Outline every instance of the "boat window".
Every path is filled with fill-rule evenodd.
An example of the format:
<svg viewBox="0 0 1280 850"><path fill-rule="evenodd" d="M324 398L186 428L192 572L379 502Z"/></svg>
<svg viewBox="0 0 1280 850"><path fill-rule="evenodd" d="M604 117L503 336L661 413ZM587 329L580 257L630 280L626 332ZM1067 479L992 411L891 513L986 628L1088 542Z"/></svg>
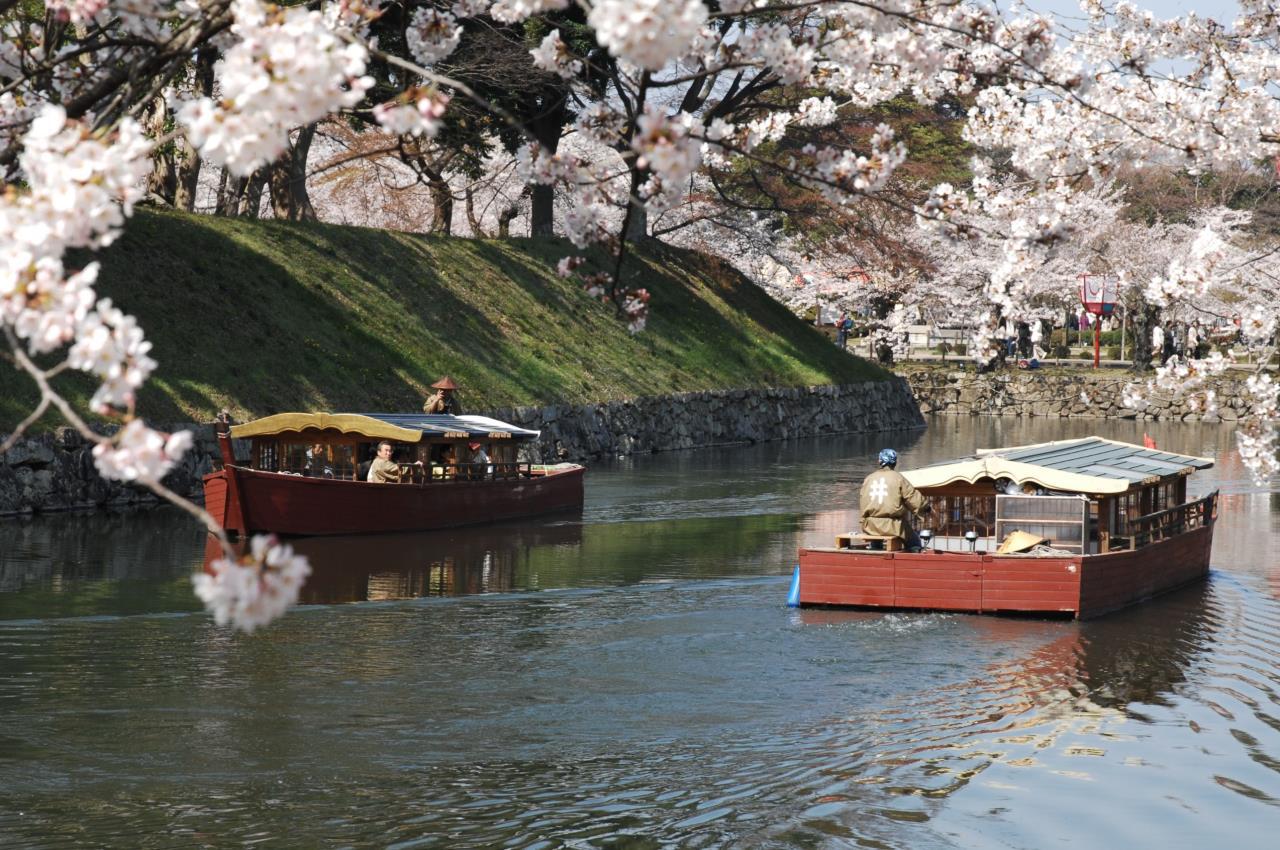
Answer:
<svg viewBox="0 0 1280 850"><path fill-rule="evenodd" d="M1083 496L1009 496L1001 495L996 497L995 538L1002 541L1015 531L1022 531L1048 539L1048 545L1054 548L1079 553L1084 553L1090 526L1090 501Z"/></svg>
<svg viewBox="0 0 1280 850"><path fill-rule="evenodd" d="M307 470L307 451L310 444L297 442L280 443L279 450L279 464L277 471L302 474Z"/></svg>
<svg viewBox="0 0 1280 850"><path fill-rule="evenodd" d="M355 446L348 444L329 445L330 465L333 470L335 478L344 479L353 479L356 475L356 464L354 450Z"/></svg>
<svg viewBox="0 0 1280 850"><path fill-rule="evenodd" d="M1127 534L1129 524L1143 514L1141 506L1141 491L1135 490L1119 495L1115 501L1117 513L1116 522L1112 524L1116 533Z"/></svg>
<svg viewBox="0 0 1280 850"><path fill-rule="evenodd" d="M253 446L253 468L265 471L277 471L279 467L279 452L277 443L273 438L263 440L255 440Z"/></svg>
<svg viewBox="0 0 1280 850"><path fill-rule="evenodd" d="M934 535L963 537L966 531L974 530L984 537L991 536L995 515L995 496L929 496L932 509L931 520L934 526Z"/></svg>

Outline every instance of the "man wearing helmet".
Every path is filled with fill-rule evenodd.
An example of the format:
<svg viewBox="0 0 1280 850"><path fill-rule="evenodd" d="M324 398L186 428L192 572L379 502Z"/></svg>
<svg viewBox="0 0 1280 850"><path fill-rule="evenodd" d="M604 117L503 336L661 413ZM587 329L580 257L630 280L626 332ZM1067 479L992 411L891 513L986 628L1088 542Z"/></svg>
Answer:
<svg viewBox="0 0 1280 850"><path fill-rule="evenodd" d="M926 499L896 470L897 452L887 447L879 453L879 469L868 476L863 483L860 493L860 511L862 532L866 535L899 537L910 548L918 547L918 538L907 521L910 514L918 514L928 509Z"/></svg>

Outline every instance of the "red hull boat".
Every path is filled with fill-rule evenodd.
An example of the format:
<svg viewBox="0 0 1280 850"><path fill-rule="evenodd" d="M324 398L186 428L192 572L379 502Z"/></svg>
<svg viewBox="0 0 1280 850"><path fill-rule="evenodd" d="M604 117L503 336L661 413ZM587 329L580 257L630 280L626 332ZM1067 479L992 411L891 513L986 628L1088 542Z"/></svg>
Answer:
<svg viewBox="0 0 1280 850"><path fill-rule="evenodd" d="M425 530L472 525L582 508L584 467L573 464L545 466L516 461L515 442L538 435L488 418L437 415L283 414L218 431L224 467L204 477L205 508L229 531L241 534L264 532L291 535L332 535ZM394 441L404 461L398 464L403 479L397 483L369 483L363 476L378 441ZM252 440L247 463L236 460L232 438ZM481 462L455 462L477 443L486 451Z"/></svg>
<svg viewBox="0 0 1280 850"><path fill-rule="evenodd" d="M935 527L920 532L924 545L913 551L868 548L880 539L852 532L838 536L834 547L801 548L790 600L793 605L917 609L980 613L1068 614L1080 620L1108 613L1204 578L1208 575L1218 493L1186 502L1186 477L1193 471L1211 466L1213 461L1093 438L1023 447L991 450L973 459L905 472L905 477L931 503L927 521ZM1009 483L1032 491L1014 496L996 492Z"/></svg>

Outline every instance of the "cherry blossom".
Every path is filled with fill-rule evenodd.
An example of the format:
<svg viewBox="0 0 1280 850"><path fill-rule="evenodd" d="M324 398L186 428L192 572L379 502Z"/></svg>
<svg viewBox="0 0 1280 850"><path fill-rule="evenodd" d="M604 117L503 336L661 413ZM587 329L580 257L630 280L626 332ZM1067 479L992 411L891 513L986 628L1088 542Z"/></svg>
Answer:
<svg viewBox="0 0 1280 850"><path fill-rule="evenodd" d="M167 435L148 427L140 420L134 419L124 426L113 444L108 442L100 443L93 448L94 460L100 472L107 478L145 483L158 483L192 446L192 434L187 430Z"/></svg>
<svg viewBox="0 0 1280 850"><path fill-rule="evenodd" d="M422 65L430 65L446 57L456 49L462 37L462 28L458 26L453 13L440 11L431 7L421 7L414 11L406 31L406 40L412 54Z"/></svg>
<svg viewBox="0 0 1280 850"><path fill-rule="evenodd" d="M651 71L658 71L687 53L707 19L707 7L699 0L596 0L591 7L587 20L595 30L599 42L614 55Z"/></svg>
<svg viewBox="0 0 1280 850"><path fill-rule="evenodd" d="M312 571L307 559L273 536L260 536L253 537L248 555L237 559L226 557L213 561L203 573L195 574L192 579L196 594L205 604L218 625L229 625L248 634L276 619L296 603L303 583Z"/></svg>
<svg viewBox="0 0 1280 850"><path fill-rule="evenodd" d="M218 102L204 96L190 101L177 114L191 141L206 159L246 176L258 166L275 158L286 146L290 128L316 120L339 108L357 105L373 81L364 75L368 54L364 46L348 42L321 15L302 6L269 7L256 0L234 0L235 23L231 30L240 40L228 50L216 69L223 95Z"/></svg>
<svg viewBox="0 0 1280 850"><path fill-rule="evenodd" d="M559 30L556 30L544 37L538 48L530 50L535 66L558 75L565 79L572 79L581 73L583 66L582 62L572 56L565 44L561 39Z"/></svg>
<svg viewBox="0 0 1280 850"><path fill-rule="evenodd" d="M404 97L378 105L373 110L374 118L386 133L393 135L405 135L434 137L440 129L449 98L441 93L412 88Z"/></svg>

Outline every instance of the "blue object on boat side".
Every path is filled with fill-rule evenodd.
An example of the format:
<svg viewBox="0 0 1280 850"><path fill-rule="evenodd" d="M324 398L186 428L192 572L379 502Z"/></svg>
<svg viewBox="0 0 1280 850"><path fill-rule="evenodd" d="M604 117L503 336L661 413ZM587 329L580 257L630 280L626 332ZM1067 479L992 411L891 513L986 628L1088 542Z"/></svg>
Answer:
<svg viewBox="0 0 1280 850"><path fill-rule="evenodd" d="M799 607L800 603L800 566L797 564L794 569L787 600L787 607Z"/></svg>

